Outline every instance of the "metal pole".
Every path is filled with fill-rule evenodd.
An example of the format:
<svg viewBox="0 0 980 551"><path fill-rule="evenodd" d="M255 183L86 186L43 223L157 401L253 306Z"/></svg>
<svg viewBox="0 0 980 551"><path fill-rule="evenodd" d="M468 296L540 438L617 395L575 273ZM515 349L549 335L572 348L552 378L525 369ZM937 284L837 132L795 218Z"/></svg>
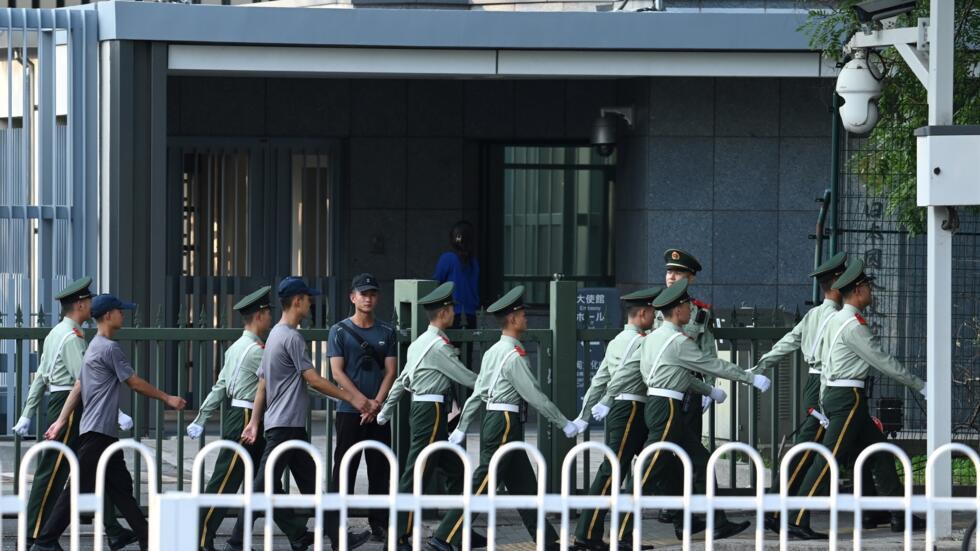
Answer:
<svg viewBox="0 0 980 551"><path fill-rule="evenodd" d="M951 324L952 272L952 234L941 227L947 214L946 207L930 206L927 215L927 378L927 449L929 453L951 441L951 351L952 335ZM947 0L931 0L928 34L930 46L928 86L929 125L951 125L953 121L953 45L954 3ZM951 496L952 485L950 456L945 455L937 462L935 472L935 497L940 498ZM927 530L939 538L949 537L951 533L951 513L930 511Z"/></svg>
<svg viewBox="0 0 980 551"><path fill-rule="evenodd" d="M838 249L839 215L838 202L840 182L841 141L842 137L839 110L841 104L840 99L836 92L832 92L832 132L831 136L832 146L831 169L831 181L829 204L830 231L829 256L836 254Z"/></svg>

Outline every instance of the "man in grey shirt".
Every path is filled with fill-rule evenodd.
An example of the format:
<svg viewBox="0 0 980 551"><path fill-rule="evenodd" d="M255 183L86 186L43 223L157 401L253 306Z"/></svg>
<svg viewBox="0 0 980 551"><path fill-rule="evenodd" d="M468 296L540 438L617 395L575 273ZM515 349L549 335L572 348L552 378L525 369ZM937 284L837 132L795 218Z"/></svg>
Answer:
<svg viewBox="0 0 980 551"><path fill-rule="evenodd" d="M258 373L259 381L254 403L253 415L241 437L246 444L252 444L257 438L260 425L264 422L266 446L256 472L253 486L256 492L263 492L267 482L273 484L274 493L285 493L282 484L284 469L288 467L301 493L314 494L317 473L315 463L304 450L291 450L282 454L274 466L272 480L266 481L264 476L266 463L275 448L290 440L311 440L305 428L310 406L306 385L325 395L352 403L357 409L365 413L376 411L378 403L338 387L319 375L314 368L304 339L297 329L302 320L308 316L313 296L320 294L320 290L309 288L299 277L286 277L278 284L278 291L283 311L281 319L269 334ZM293 531L285 520L298 516L309 517L309 511L293 511L278 507L274 513L276 524L287 534L292 551L305 551L312 542L312 534L307 531ZM335 549L339 548L339 524L337 511L327 511L324 515L324 531L331 540ZM238 551L243 549L243 519L240 519L226 544L225 551ZM348 549L353 549L365 543L370 535L368 531L348 534Z"/></svg>
<svg viewBox="0 0 980 551"><path fill-rule="evenodd" d="M107 448L117 441L118 401L120 383L125 382L128 387L145 396L162 401L174 409L181 410L187 405L184 399L164 393L136 375L119 345L112 337L123 325L123 310L135 309L135 305L123 302L111 295L101 294L92 300L91 313L98 325L98 333L87 348L79 378L66 400L60 416L44 434L49 439L55 439L81 400L83 410L79 426L78 457L81 493L93 493L96 485L95 475L100 457ZM120 453L115 453L108 462L105 477L106 490L109 503L119 510L137 535L141 549L147 549L147 524L137 501L133 496L132 478ZM62 492L52 512L31 549L35 551L56 551L61 549L58 540L70 523L70 492Z"/></svg>

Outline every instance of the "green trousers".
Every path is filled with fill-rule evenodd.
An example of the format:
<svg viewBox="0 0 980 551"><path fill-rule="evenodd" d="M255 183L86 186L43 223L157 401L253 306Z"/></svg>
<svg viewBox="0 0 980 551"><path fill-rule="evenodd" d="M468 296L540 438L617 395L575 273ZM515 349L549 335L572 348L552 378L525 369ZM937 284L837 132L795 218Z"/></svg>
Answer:
<svg viewBox="0 0 980 551"><path fill-rule="evenodd" d="M806 442L821 442L826 431L815 417L809 414L810 409L822 410L819 401L821 384L820 375L810 373L805 380L801 404L805 418L795 436L794 445ZM815 452L808 450L795 456L788 465L787 495L796 495L812 463ZM772 485L775 491L779 491L780 483L780 477L778 472L774 472Z"/></svg>
<svg viewBox="0 0 980 551"><path fill-rule="evenodd" d="M831 451L839 464L855 457L865 448L875 443L884 441L884 436L871 419L864 390L859 388L841 387L826 387L822 399L823 413L829 418L829 426L824 433L821 443ZM901 483L897 474L893 455L886 453L878 453L869 458L866 472L872 472L877 494L883 496L896 496L901 494ZM796 495L809 497L828 494L830 480L829 466L822 456L815 454ZM802 526L810 527L809 510L803 509L791 512L789 522Z"/></svg>
<svg viewBox="0 0 980 551"><path fill-rule="evenodd" d="M623 400L614 402L605 420L605 445L615 452L619 464L621 479L626 481L625 488L632 488L630 472L633 459L642 449L647 439L648 430L644 418L645 403L641 402ZM575 535L579 541L601 540L604 532L604 524L608 509L597 508L590 511L582 511L578 519ZM611 480L612 466L606 458L599 468L589 490L590 495L606 495L611 492Z"/></svg>
<svg viewBox="0 0 980 551"><path fill-rule="evenodd" d="M490 459L497 450L506 443L523 440L524 436L523 426L518 413L489 410L485 412L481 428L481 440L480 463L473 476L474 496L487 492ZM506 455L498 464L497 480L503 485L509 495L533 495L537 493L536 477L532 466L526 454L519 452L513 452ZM462 509L448 511L435 532L436 539L456 545L461 539L463 520ZM519 514L525 527L532 538L536 538L537 524L537 512L533 509L518 509ZM558 536L551 524L546 521L544 529L546 550L552 548Z"/></svg>
<svg viewBox="0 0 980 551"><path fill-rule="evenodd" d="M212 473L203 491L207 493L229 494L238 492L244 479L244 468L241 457L230 449L221 449ZM229 440L241 443L240 438L244 428L249 422L252 413L250 409L232 406L227 400L222 417L222 439ZM206 549L211 547L218 528L228 513L228 508L210 507L201 509L199 520L200 533L199 546ZM257 470L265 447L264 433L260 430L259 435L253 444L243 444L253 463ZM297 519L294 533L305 530L306 522L300 523ZM255 493L261 493L263 488L254 488Z"/></svg>
<svg viewBox="0 0 980 551"><path fill-rule="evenodd" d="M40 454L32 483L27 505L27 526L29 539L36 539L39 535L44 523L51 513L58 497L65 489L69 474L69 465L62 452L51 450ZM41 427L46 427L60 416L69 391L58 391L48 394L46 418L41 419L40 414L38 421ZM80 405L69 417L68 422L59 434L57 440L75 451L82 409ZM125 530L117 521L115 507L108 506L108 501L104 516L105 534L110 539L118 538Z"/></svg>
<svg viewBox="0 0 980 551"><path fill-rule="evenodd" d="M415 474L415 465L419 455L425 447L437 441L441 441L447 438L447 412L443 403L433 402L412 402L410 410L410 446L405 465L405 469L399 480L399 493L412 493L414 489ZM422 477L423 481L429 481L437 470L442 472L447 494L462 494L463 486L463 470L462 463L456 455L450 452L440 452L432 455L426 460ZM398 516L398 531L399 543L411 543L414 513L410 511L399 511Z"/></svg>

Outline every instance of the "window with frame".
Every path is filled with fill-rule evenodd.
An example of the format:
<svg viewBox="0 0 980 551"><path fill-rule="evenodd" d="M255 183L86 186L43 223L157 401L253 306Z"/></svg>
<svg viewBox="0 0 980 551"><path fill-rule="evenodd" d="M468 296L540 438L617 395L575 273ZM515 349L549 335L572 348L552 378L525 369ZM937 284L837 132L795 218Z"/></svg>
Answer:
<svg viewBox="0 0 980 551"><path fill-rule="evenodd" d="M600 157L591 146L518 146L501 146L496 153L499 168L497 182L501 183L502 203L501 260L502 278L506 289L520 284L526 287L526 302L540 304L548 303L548 283L558 275L563 279L578 281L585 286L608 286L614 282L612 236L615 157Z"/></svg>

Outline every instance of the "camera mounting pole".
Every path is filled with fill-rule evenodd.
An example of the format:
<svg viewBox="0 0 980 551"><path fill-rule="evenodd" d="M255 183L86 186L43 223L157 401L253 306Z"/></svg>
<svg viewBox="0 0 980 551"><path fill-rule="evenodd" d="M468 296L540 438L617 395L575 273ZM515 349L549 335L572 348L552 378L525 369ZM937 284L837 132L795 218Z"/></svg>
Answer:
<svg viewBox="0 0 980 551"><path fill-rule="evenodd" d="M947 168L941 170L930 166L939 151L938 143L942 138L948 148L951 134L961 139L956 142L959 150L974 148L979 152L978 139L967 132L950 132L953 122L954 2L947 0L930 0L930 19L920 19L916 27L860 31L852 37L845 48L845 53L860 48L872 49L894 47L928 92L928 128L918 134L917 203L927 208L927 345L926 349L927 381L927 452L931 453L951 441L952 285L952 233L946 219L952 220L956 205L970 204L967 191L977 185L975 171L970 178L942 176L950 173L960 176L966 174L971 157L960 154L958 158L942 157ZM951 458L947 455L938 459L933 480L935 497L940 499L952 496ZM951 535L951 512L933 510L928 513L926 543ZM946 185L942 194L930 189ZM941 195L947 202L937 200ZM973 145L966 141L973 138Z"/></svg>

